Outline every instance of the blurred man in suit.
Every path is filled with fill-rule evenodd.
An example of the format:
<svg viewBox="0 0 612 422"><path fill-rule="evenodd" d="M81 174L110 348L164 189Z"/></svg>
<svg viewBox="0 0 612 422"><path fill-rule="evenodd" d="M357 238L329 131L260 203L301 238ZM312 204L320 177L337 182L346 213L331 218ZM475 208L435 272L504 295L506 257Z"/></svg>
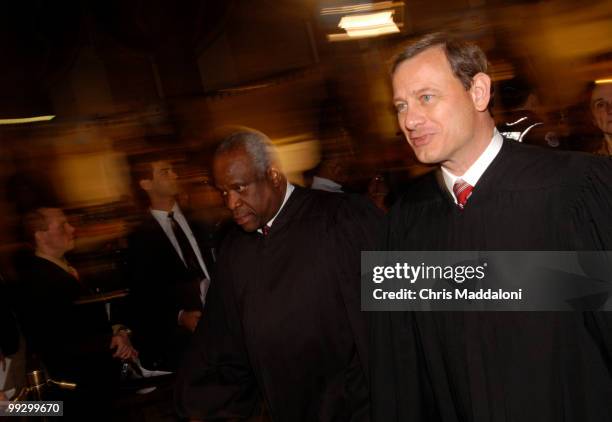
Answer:
<svg viewBox="0 0 612 422"><path fill-rule="evenodd" d="M141 362L146 369L175 370L184 348L202 315L205 298L210 282L214 258L210 246L202 242L207 235L187 219L176 200L179 189L178 177L171 162L162 155L151 153L135 157L132 163L132 180L138 193L145 199L146 206L140 223L128 238L128 262L131 296L131 324L134 330L134 341L141 353Z"/></svg>
<svg viewBox="0 0 612 422"><path fill-rule="evenodd" d="M19 264L20 316L29 348L29 353L39 358L51 378L77 383L77 395L66 396L72 402L65 408L68 416L83 412L90 413L92 401L103 402L116 393L120 376L120 360L137 359L138 353L132 346L127 332L119 327L113 331L103 303L77 304L78 299L91 293L86 284L80 277L78 272L66 259L65 254L74 248L74 229L60 208L42 207L29 212L24 220L26 230L35 252L26 256Z"/></svg>

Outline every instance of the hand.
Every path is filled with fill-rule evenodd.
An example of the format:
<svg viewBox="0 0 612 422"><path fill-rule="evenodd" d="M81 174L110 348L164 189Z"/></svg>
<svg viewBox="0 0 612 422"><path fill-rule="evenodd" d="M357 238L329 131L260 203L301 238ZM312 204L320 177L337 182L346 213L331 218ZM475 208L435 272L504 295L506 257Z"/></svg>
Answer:
<svg viewBox="0 0 612 422"><path fill-rule="evenodd" d="M184 327L190 331L194 332L201 317L202 313L203 312L196 310L192 311L182 311L179 318L179 325Z"/></svg>
<svg viewBox="0 0 612 422"><path fill-rule="evenodd" d="M3 391L0 391L0 401L8 401L8 397L6 395Z"/></svg>
<svg viewBox="0 0 612 422"><path fill-rule="evenodd" d="M0 368L3 370L1 371L6 371L6 362L5 357L0 351Z"/></svg>
<svg viewBox="0 0 612 422"><path fill-rule="evenodd" d="M138 353L132 346L128 336L120 331L118 334L113 336L111 340L110 349L116 349L112 357L124 360L129 359L134 359L138 357Z"/></svg>

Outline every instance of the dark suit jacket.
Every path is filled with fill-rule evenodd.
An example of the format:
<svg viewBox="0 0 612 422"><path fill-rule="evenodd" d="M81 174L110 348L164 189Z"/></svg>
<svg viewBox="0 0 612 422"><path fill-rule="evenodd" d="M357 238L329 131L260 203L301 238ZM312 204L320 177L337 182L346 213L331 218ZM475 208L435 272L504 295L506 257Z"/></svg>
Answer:
<svg viewBox="0 0 612 422"><path fill-rule="evenodd" d="M142 364L147 369L155 368L172 370L176 368L182 351L190 337L190 333L185 329L178 326L178 315L180 310L202 310L200 295L200 280L194 280L160 225L148 211L139 225L129 237L127 258L130 288L130 312L129 322L133 332L134 347L139 351ZM213 269L210 257L210 246L206 233L195 224L188 222L197 242L211 278Z"/></svg>
<svg viewBox="0 0 612 422"><path fill-rule="evenodd" d="M20 316L30 352L39 357L48 369L51 377L76 382L87 387L107 385L114 380L118 379L119 369L110 349L112 331L103 304L76 305L72 303L81 296L90 293L85 285L54 263L42 258L32 256L21 262L19 270L21 295L20 306Z"/></svg>

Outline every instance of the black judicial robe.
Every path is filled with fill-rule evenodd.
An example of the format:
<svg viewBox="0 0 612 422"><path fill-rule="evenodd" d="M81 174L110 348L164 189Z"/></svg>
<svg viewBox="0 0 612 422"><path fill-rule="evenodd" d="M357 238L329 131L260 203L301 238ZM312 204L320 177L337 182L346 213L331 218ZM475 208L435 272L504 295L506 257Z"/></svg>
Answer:
<svg viewBox="0 0 612 422"><path fill-rule="evenodd" d="M505 421L612 421L612 382L610 363L612 347L612 320L609 314L592 312L383 312L371 314L372 340L371 358L373 419L377 422L460 421L490 422ZM500 152L479 181L463 212L456 207L438 175L429 174L414 184L389 214L386 249L391 250L612 250L612 160L584 154L551 151L506 140Z"/></svg>
<svg viewBox="0 0 612 422"><path fill-rule="evenodd" d="M218 259L217 277L210 289L206 309L178 376L177 399L179 414L197 419L220 420L249 417L261 413L258 403L263 403L269 418L275 422L348 421L369 421L367 349L365 315L360 312L360 250L372 250L380 233L380 216L372 205L353 196L296 188L265 237L257 232L247 233L237 228L227 235Z"/></svg>

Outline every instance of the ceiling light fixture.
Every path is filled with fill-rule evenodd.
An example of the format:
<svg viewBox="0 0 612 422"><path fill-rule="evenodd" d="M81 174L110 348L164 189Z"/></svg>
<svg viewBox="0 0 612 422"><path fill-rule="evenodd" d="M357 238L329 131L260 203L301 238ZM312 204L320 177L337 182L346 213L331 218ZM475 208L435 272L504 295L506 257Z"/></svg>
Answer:
<svg viewBox="0 0 612 422"><path fill-rule="evenodd" d="M385 11L370 14L352 15L342 17L338 26L346 31L346 34L335 34L335 37L328 36L329 41L343 39L347 37L352 38L358 38L373 37L387 34L401 32L393 20L393 11Z"/></svg>
<svg viewBox="0 0 612 422"><path fill-rule="evenodd" d="M612 83L612 78L608 78L604 79L599 79L594 81L596 85L597 84L608 84Z"/></svg>
<svg viewBox="0 0 612 422"><path fill-rule="evenodd" d="M55 118L55 115L46 115L42 116L37 116L25 118L18 118L0 119L0 125L20 124L31 123L36 122L49 121Z"/></svg>

